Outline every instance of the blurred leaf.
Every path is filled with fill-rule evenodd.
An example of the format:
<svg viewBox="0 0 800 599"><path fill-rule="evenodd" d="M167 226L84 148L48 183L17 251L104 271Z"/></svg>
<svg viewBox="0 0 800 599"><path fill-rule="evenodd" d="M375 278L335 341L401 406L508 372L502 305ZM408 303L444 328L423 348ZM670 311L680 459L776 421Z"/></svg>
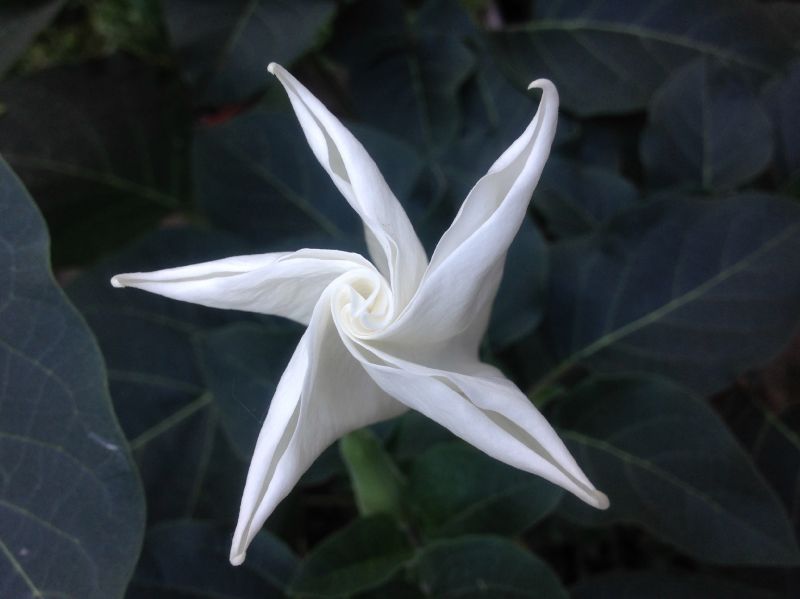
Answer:
<svg viewBox="0 0 800 599"><path fill-rule="evenodd" d="M164 523L148 531L143 552L126 599L158 599L223 597L233 599L260 599L266 597L286 597L285 589L297 565L297 559L281 541L264 531L257 534L248 550L246 562L235 569L228 562L231 531L212 523L193 520L181 520Z"/></svg>
<svg viewBox="0 0 800 599"><path fill-rule="evenodd" d="M201 332L247 316L180 302L132 289L113 289L109 283L110 276L121 272L144 271L199 262L242 253L239 244L224 236L190 229L159 231L81 275L68 289L70 296L86 318L98 338L109 370L109 382L116 412L134 451L148 495L148 517L150 522L192 515L205 472L217 421L198 361L196 336Z"/></svg>
<svg viewBox="0 0 800 599"><path fill-rule="evenodd" d="M12 0L4 3L0 10L0 76L4 75L24 53L38 34L47 27L65 4L65 0L36 0L26 2L22 0Z"/></svg>
<svg viewBox="0 0 800 599"><path fill-rule="evenodd" d="M773 196L749 194L716 201L681 199L654 201L621 214L588 238L556 245L551 251L551 286L549 310L545 323L552 349L563 360L550 379L581 362L602 370L641 370L663 373L703 393L719 389L747 368L774 354L790 337L800 314L800 276L793 259L800 251L800 205Z"/></svg>
<svg viewBox="0 0 800 599"><path fill-rule="evenodd" d="M363 517L375 514L388 514L400 519L402 515L401 492L403 482L400 473L374 433L368 428L347 433L339 442L340 451L348 471L359 512Z"/></svg>
<svg viewBox="0 0 800 599"><path fill-rule="evenodd" d="M413 555L405 535L398 529L390 517L381 515L356 520L345 528L330 536L317 546L303 561L290 587L290 594L299 597L341 597L376 587L389 580Z"/></svg>
<svg viewBox="0 0 800 599"><path fill-rule="evenodd" d="M158 71L123 56L79 65L56 68L0 84L0 100L7 108L0 121L0 149L30 187L52 230L56 265L84 263L96 258L98 253L116 248L129 241L170 212L181 207L186 185L185 150L187 123L179 111L179 104Z"/></svg>
<svg viewBox="0 0 800 599"><path fill-rule="evenodd" d="M415 411L408 411L397 419L397 425L390 443L392 454L398 462L415 458L430 448L442 443L450 443L457 439L452 433L434 421Z"/></svg>
<svg viewBox="0 0 800 599"><path fill-rule="evenodd" d="M577 162L552 155L548 160L540 182L534 194L533 205L536 211L543 215L546 220L548 231L560 238L589 233L624 209L634 207L639 200L639 191L630 181L610 170L592 166L584 166Z"/></svg>
<svg viewBox="0 0 800 599"><path fill-rule="evenodd" d="M728 190L748 182L764 170L772 160L773 138L771 124L756 97L739 74L719 64L700 59L677 70L655 94L649 110L649 121L642 138L641 155L650 182L656 186L672 186L699 187L709 190Z"/></svg>
<svg viewBox="0 0 800 599"><path fill-rule="evenodd" d="M500 538L475 536L436 542L422 550L417 556L416 565L420 583L428 596L440 599L469 599L490 597L494 599L514 599L533 596L539 599L567 599L567 594L553 571L535 556L509 540Z"/></svg>
<svg viewBox="0 0 800 599"><path fill-rule="evenodd" d="M565 501L563 510L581 523L598 525L622 521L635 521L659 537L699 560L722 564L795 565L800 562L800 552L783 508L725 426L705 404L686 390L664 379L628 376L615 378L597 378L582 384L557 403L554 417L565 440L591 481L609 495L611 505L607 511L594 510L569 497Z"/></svg>
<svg viewBox="0 0 800 599"><path fill-rule="evenodd" d="M773 81L764 91L762 98L766 108L771 118L775 134L775 167L781 179L789 179L796 183L800 180L800 130L796 121L797 108L800 104L800 62L796 62L788 74Z"/></svg>
<svg viewBox="0 0 800 599"><path fill-rule="evenodd" d="M0 394L3 417L0 421L0 461L3 475L0 484L0 595L7 597L71 597L93 599L121 598L139 550L144 521L144 505L141 489L130 454L115 419L105 381L105 371L99 350L84 322L53 280L48 259L49 240L43 220L25 189L4 161L0 160L0 276L0 362L4 374Z"/></svg>
<svg viewBox="0 0 800 599"><path fill-rule="evenodd" d="M423 149L429 155L436 155L454 139L460 124L460 111L456 94L474 67L474 58L464 41L473 29L469 17L457 0L429 0L416 12L408 12L401 0L388 0L379 3L364 1L354 3L344 14L333 41L333 53L348 69L351 98L358 117L373 126L382 129Z"/></svg>
<svg viewBox="0 0 800 599"><path fill-rule="evenodd" d="M679 573L678 572L616 572L601 577L588 579L579 583L571 589L571 599L660 599L664 598L699 599L719 598L730 599L778 599L777 595L741 584L716 578Z"/></svg>
<svg viewBox="0 0 800 599"><path fill-rule="evenodd" d="M304 0L298 3L287 0L229 0L222 2L215 0L164 0L166 22L171 38L179 56L186 78L196 91L195 104L214 106L248 100L263 90L268 81L266 67L271 61L287 65L311 49L319 42L323 32L334 16L336 5L332 0Z"/></svg>
<svg viewBox="0 0 800 599"><path fill-rule="evenodd" d="M548 247L542 235L530 219L525 219L510 248L505 263L503 277L492 310L488 335L493 348L498 350L508 346L533 331L541 323L546 305L548 278Z"/></svg>
<svg viewBox="0 0 800 599"><path fill-rule="evenodd" d="M623 0L537 0L530 22L511 25L490 35L500 60L514 75L521 87L537 77L549 77L558 87L564 106L582 116L630 112L644 108L653 92L674 69L696 57L717 58L750 75L767 76L778 71L780 65L791 58L794 51L785 35L777 35L781 26L769 14L770 8L749 1L711 0L649 0L638 2Z"/></svg>
<svg viewBox="0 0 800 599"><path fill-rule="evenodd" d="M204 374L221 415L221 423L232 445L242 460L249 461L253 453L256 441L278 382L299 340L300 334L299 328L288 323L271 319L268 324L238 323L211 331L202 337L200 349Z"/></svg>
<svg viewBox="0 0 800 599"><path fill-rule="evenodd" d="M426 535L431 537L454 536L470 533L486 533L512 535L522 532L544 517L554 509L562 495L561 490L540 478L505 465L461 443L448 443L434 446L414 461L409 478L407 495L421 518Z"/></svg>
<svg viewBox="0 0 800 599"><path fill-rule="evenodd" d="M299 126L291 116L256 110L219 126L198 130L194 146L195 188L198 202L214 224L243 235L259 244L261 248L299 249L296 238L303 236L326 236L340 242L351 236L362 235L356 215L349 207L309 149Z"/></svg>

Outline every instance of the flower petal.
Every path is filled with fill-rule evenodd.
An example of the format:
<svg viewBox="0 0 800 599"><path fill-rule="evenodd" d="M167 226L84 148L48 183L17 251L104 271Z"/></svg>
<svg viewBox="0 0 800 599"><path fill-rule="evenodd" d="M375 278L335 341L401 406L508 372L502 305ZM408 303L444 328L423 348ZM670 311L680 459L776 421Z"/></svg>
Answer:
<svg viewBox="0 0 800 599"><path fill-rule="evenodd" d="M317 457L333 442L350 431L399 415L408 409L404 405L387 396L372 380L344 346L332 320L329 293L324 293L315 308L310 323L278 385L256 445L248 474L230 554L231 563L238 565L244 561L246 549L275 507L286 496Z"/></svg>
<svg viewBox="0 0 800 599"><path fill-rule="evenodd" d="M454 336L467 329L485 306L493 301L499 285L507 251L525 217L530 198L543 170L555 133L558 109L558 94L552 83L546 80L537 80L530 85L541 88L543 93L537 113L525 131L500 157L469 193L454 221L439 242L417 293L394 324L378 337L408 343L432 343Z"/></svg>
<svg viewBox="0 0 800 599"><path fill-rule="evenodd" d="M555 431L525 395L497 369L474 360L461 362L455 371L429 367L390 354L363 340L347 338L347 346L369 375L385 392L410 408L417 410L492 457L517 468L536 474L565 489L592 506L602 509L608 507L608 498L589 481Z"/></svg>
<svg viewBox="0 0 800 599"><path fill-rule="evenodd" d="M279 65L272 63L269 68L285 88L310 146L316 157L331 177L335 185L364 222L367 241L371 256L379 269L390 282L399 308L404 307L415 291L427 265L425 252L404 210L389 188L375 163L364 148L336 117L331 114L317 98L288 72Z"/></svg>
<svg viewBox="0 0 800 599"><path fill-rule="evenodd" d="M368 262L359 254L330 250L305 250L296 252L274 253L240 256L186 266L144 273L132 273L116 275L110 281L116 287L133 287L175 299L217 308L232 309L283 316L307 324L322 292L335 278L355 268L370 267Z"/></svg>

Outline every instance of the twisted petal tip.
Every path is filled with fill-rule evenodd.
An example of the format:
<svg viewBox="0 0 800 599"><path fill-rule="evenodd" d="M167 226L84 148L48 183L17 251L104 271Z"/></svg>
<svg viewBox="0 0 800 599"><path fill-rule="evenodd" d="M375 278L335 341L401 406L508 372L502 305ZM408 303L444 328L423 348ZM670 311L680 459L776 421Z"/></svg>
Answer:
<svg viewBox="0 0 800 599"><path fill-rule="evenodd" d="M116 288L121 288L125 287L124 283L120 280L119 276L115 276L110 279L110 281L111 285Z"/></svg>
<svg viewBox="0 0 800 599"><path fill-rule="evenodd" d="M275 73L276 69L280 67L281 66L274 62L270 62L267 68L268 72L274 75L277 74Z"/></svg>
<svg viewBox="0 0 800 599"><path fill-rule="evenodd" d="M530 90L535 88L539 88L546 91L555 91L555 85L548 79L540 78L530 83L527 89Z"/></svg>

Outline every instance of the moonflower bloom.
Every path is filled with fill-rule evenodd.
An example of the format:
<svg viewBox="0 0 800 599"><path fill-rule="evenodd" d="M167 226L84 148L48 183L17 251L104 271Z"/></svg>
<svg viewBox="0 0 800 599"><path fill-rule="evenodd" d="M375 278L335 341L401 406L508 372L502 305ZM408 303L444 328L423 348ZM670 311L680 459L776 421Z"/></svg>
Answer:
<svg viewBox="0 0 800 599"><path fill-rule="evenodd" d="M478 360L478 349L502 275L506 253L525 217L529 200L542 171L555 134L559 95L550 80L535 80L529 87L542 89L542 100L531 123L475 185L429 260L407 216L363 146L301 83L274 62L269 68L287 92L311 149L346 200L362 219L372 263L356 253L314 249L236 257L147 273L120 274L110 280L115 287L134 287L172 298L208 306L282 316L308 325L278 385L259 436L248 473L230 555L231 564L242 564L248 545L275 508L324 449L346 433L401 414L409 408L417 410L492 457L557 484L589 504L604 510L609 500L591 484L555 432L526 396L497 369Z"/></svg>

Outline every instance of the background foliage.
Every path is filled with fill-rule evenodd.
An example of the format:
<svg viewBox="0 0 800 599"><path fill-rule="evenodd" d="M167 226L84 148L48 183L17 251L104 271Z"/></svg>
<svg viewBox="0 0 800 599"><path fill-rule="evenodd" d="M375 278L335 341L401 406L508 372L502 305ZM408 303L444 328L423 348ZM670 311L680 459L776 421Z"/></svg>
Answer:
<svg viewBox="0 0 800 599"><path fill-rule="evenodd" d="M0 6L0 366L0 596L96 598L305 597L773 598L799 595L800 343L795 335L800 314L800 7L795 3L742 0L378 0L13 0ZM278 319L216 311L108 286L111 274L185 264L240 253L322 246L364 251L360 227L307 147L282 92L264 69L270 60L284 62L351 126L379 164L430 252L470 187L531 119L538 100L524 86L542 75L556 82L563 102L555 148L511 254L482 353L518 384L556 425L590 478L611 497L610 510L594 512L548 483L491 460L413 412L352 437L324 453L258 535L242 568L228 566L227 552L254 438L301 329Z"/></svg>

